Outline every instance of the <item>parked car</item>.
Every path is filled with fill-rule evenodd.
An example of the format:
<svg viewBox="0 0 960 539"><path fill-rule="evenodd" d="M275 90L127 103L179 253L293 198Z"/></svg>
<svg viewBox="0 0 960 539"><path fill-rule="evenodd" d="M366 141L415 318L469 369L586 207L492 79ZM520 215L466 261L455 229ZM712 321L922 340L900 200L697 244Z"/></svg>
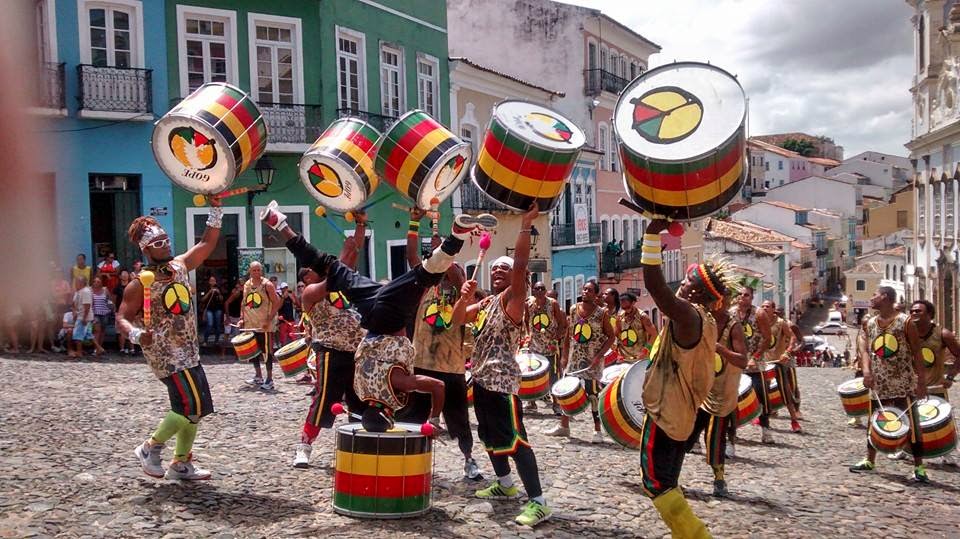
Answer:
<svg viewBox="0 0 960 539"><path fill-rule="evenodd" d="M818 325L813 328L813 332L817 335L830 334L846 334L847 330L845 325L839 322L834 321L830 321Z"/></svg>
<svg viewBox="0 0 960 539"><path fill-rule="evenodd" d="M834 322L843 323L843 316L840 311L834 310L828 311L828 317L827 322Z"/></svg>
<svg viewBox="0 0 960 539"><path fill-rule="evenodd" d="M803 350L807 352L814 352L817 348L822 346L826 344L825 338L817 336L812 336L808 335L803 337Z"/></svg>

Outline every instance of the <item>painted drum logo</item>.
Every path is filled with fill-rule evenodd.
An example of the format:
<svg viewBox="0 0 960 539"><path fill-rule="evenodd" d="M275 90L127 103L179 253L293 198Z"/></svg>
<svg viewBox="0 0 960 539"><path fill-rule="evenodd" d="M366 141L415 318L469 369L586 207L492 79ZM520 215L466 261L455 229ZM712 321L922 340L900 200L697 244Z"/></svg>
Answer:
<svg viewBox="0 0 960 539"><path fill-rule="evenodd" d="M194 171L206 171L216 165L218 158L214 140L208 138L199 132L190 127L181 127L172 130L168 138L168 146L175 158L185 167Z"/></svg>
<svg viewBox="0 0 960 539"><path fill-rule="evenodd" d="M573 135L571 128L567 126L564 122L548 114L536 112L532 112L527 114L524 118L524 123L537 134L546 139L556 142L570 142Z"/></svg>
<svg viewBox="0 0 960 539"><path fill-rule="evenodd" d="M898 431L903 425L899 417L895 414L889 411L882 411L878 416L876 420L876 424L882 431L893 433Z"/></svg>
<svg viewBox="0 0 960 539"><path fill-rule="evenodd" d="M443 191L447 187L457 178L459 177L466 161L463 156L458 154L449 159L443 166L435 177L434 184L434 188L438 193Z"/></svg>
<svg viewBox="0 0 960 539"><path fill-rule="evenodd" d="M634 104L632 129L647 141L658 144L668 144L680 141L693 134L700 125L703 115L703 105L697 97L683 89L671 86L665 86L648 91L640 97L631 99L629 103Z"/></svg>
<svg viewBox="0 0 960 539"><path fill-rule="evenodd" d="M180 283L172 283L166 287L162 295L163 304L168 313L179 315L183 315L190 312L191 306L191 298L189 289L184 285Z"/></svg>
<svg viewBox="0 0 960 539"><path fill-rule="evenodd" d="M350 198L351 195L349 187L345 188L344 184L334 169L320 162L314 161L314 164L309 168L308 173L312 184L321 195L331 198L336 198L342 196L346 190L346 197Z"/></svg>

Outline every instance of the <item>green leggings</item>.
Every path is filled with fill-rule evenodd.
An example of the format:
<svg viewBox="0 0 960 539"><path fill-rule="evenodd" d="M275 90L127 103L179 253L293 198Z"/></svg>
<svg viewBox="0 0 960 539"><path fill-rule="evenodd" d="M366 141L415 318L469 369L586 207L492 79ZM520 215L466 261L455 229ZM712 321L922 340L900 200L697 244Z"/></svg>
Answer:
<svg viewBox="0 0 960 539"><path fill-rule="evenodd" d="M198 424L192 422L184 416L170 410L151 436L152 440L160 443L164 443L175 435L177 436L174 456L175 460L182 461L186 461L192 449L193 444L196 437Z"/></svg>

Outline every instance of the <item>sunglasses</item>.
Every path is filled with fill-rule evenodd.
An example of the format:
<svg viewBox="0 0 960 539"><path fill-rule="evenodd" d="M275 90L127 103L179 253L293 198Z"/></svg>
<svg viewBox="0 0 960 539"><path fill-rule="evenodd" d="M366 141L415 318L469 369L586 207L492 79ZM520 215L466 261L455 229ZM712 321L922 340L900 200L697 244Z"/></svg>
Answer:
<svg viewBox="0 0 960 539"><path fill-rule="evenodd" d="M535 287L532 289L542 291L547 289L544 287Z"/></svg>
<svg viewBox="0 0 960 539"><path fill-rule="evenodd" d="M146 244L146 246L151 248L160 249L166 247L170 245L170 238L162 238Z"/></svg>

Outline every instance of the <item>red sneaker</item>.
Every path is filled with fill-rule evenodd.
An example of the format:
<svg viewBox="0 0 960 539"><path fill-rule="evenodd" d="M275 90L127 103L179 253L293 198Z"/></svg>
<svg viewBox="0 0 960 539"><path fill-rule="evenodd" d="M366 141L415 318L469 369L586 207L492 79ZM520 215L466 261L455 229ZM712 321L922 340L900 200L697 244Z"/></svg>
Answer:
<svg viewBox="0 0 960 539"><path fill-rule="evenodd" d="M755 426L759 426L760 424L760 419L758 418L756 418L752 420L752 425Z"/></svg>
<svg viewBox="0 0 960 539"><path fill-rule="evenodd" d="M802 433L802 429L800 425L797 420L792 420L791 423L791 428L794 433Z"/></svg>

